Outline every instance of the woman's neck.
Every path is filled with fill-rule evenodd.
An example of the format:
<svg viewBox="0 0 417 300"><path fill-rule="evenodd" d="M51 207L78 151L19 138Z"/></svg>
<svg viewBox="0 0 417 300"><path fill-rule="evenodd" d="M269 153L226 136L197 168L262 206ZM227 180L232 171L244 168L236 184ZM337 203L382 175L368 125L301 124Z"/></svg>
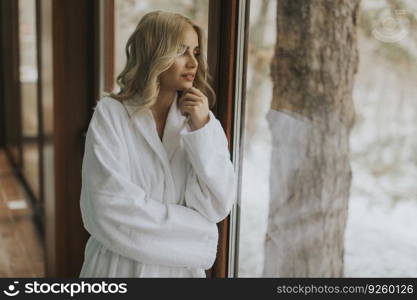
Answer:
<svg viewBox="0 0 417 300"><path fill-rule="evenodd" d="M177 92L175 91L165 91L161 90L158 95L155 105L152 108L153 113L158 117L165 117L167 114L169 110L170 106L173 102L175 98Z"/></svg>

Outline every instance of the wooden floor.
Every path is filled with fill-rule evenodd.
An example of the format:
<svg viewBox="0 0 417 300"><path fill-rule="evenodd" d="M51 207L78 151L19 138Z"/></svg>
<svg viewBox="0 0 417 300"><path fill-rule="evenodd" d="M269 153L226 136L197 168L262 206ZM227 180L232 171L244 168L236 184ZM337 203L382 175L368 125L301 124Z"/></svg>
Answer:
<svg viewBox="0 0 417 300"><path fill-rule="evenodd" d="M8 162L4 151L0 149L0 277L45 277L44 262L44 251L39 237L32 220L32 213L29 201L24 189L15 176Z"/></svg>

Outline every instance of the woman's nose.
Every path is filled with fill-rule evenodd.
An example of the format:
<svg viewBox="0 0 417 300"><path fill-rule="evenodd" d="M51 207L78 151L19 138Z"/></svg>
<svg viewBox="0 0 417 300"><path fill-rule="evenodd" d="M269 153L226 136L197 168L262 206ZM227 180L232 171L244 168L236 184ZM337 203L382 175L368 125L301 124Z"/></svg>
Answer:
<svg viewBox="0 0 417 300"><path fill-rule="evenodd" d="M187 56L190 58L188 58L187 65L189 67L196 67L198 65L198 61L197 60L194 56L194 55L191 54Z"/></svg>

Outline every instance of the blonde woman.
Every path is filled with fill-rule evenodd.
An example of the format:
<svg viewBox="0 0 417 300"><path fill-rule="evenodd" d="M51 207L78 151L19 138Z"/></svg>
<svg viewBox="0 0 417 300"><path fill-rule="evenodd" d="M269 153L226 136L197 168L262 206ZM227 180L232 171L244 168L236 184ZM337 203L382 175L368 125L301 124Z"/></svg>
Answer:
<svg viewBox="0 0 417 300"><path fill-rule="evenodd" d="M87 132L82 171L81 209L84 226L91 235L87 243L80 277L206 277L205 270L211 268L216 258L218 239L217 223L227 217L235 200L235 176L228 149L228 143L220 123L209 109L214 104L215 95L207 80L207 68L204 55L204 31L182 15L159 11L146 14L140 21L126 45L127 64L117 79L121 92L102 98L97 104Z"/></svg>

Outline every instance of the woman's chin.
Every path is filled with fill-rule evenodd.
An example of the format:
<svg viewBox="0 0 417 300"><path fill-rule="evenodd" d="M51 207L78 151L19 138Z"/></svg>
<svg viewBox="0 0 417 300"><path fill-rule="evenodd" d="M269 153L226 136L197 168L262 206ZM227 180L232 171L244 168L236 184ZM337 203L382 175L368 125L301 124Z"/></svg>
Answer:
<svg viewBox="0 0 417 300"><path fill-rule="evenodd" d="M190 83L185 83L181 85L181 87L177 90L182 91L183 91L192 87L193 86L193 82L188 82Z"/></svg>

